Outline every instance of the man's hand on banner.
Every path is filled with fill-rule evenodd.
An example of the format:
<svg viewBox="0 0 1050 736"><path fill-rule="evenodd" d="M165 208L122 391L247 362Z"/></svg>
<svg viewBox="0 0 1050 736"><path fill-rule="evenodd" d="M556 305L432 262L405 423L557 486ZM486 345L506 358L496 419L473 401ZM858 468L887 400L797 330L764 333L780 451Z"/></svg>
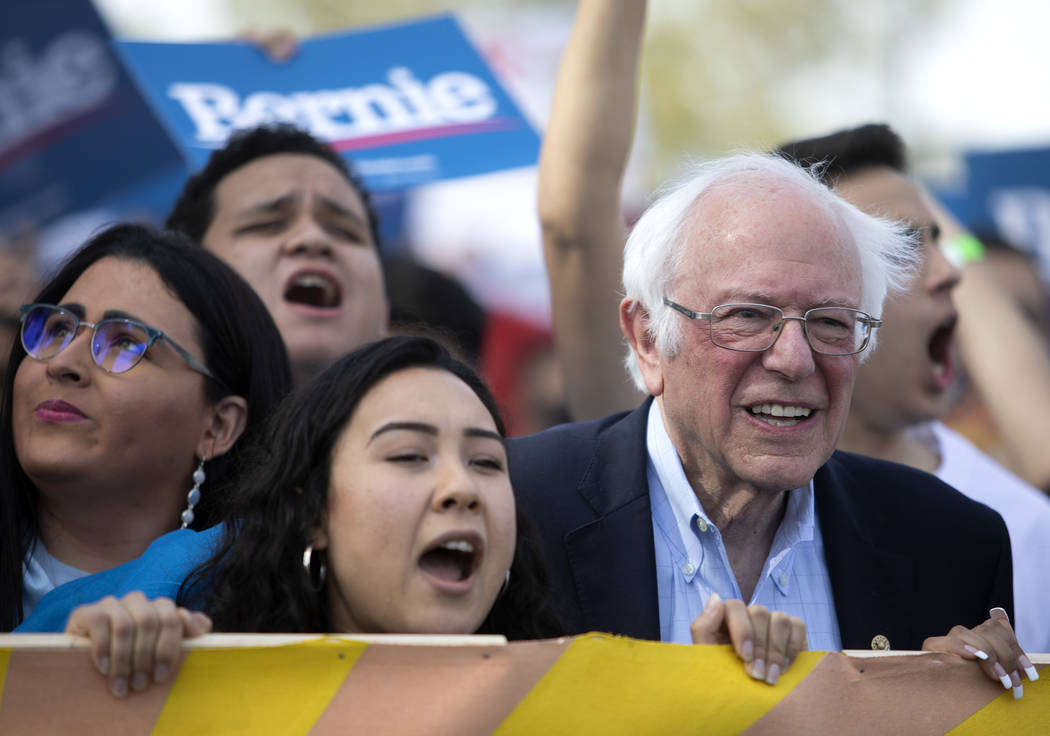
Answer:
<svg viewBox="0 0 1050 736"><path fill-rule="evenodd" d="M100 673L108 678L110 691L117 697L125 697L129 691L141 692L152 683L164 683L175 668L183 639L203 635L211 630L212 622L205 614L178 607L168 598L149 600L140 592L132 592L119 599L109 596L96 603L78 607L71 613L65 633L90 638L92 660Z"/></svg>
<svg viewBox="0 0 1050 736"><path fill-rule="evenodd" d="M731 644L742 661L747 672L754 679L775 685L781 673L787 669L800 651L808 649L805 625L801 619L779 611L770 612L765 606L757 605L747 606L739 599L724 601L716 594L711 594L702 613L690 624L693 644Z"/></svg>

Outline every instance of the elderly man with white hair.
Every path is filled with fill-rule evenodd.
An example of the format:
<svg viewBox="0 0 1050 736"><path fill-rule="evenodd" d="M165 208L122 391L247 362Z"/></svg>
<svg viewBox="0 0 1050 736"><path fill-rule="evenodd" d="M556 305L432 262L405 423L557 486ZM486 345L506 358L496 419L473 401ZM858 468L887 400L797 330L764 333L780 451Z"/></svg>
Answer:
<svg viewBox="0 0 1050 736"><path fill-rule="evenodd" d="M866 216L819 184L815 176L773 156L736 156L702 165L660 198L635 226L624 255L623 300L615 287L621 261L607 250L624 241L618 194L629 150L645 0L582 0L560 70L540 164L539 211L551 284L555 333L572 411L582 419L638 405L636 386L650 395L639 409L583 424L569 425L511 443L511 471L520 502L536 518L552 571L554 597L572 631L598 629L679 643L721 620L752 677L773 683L798 648L792 632L808 627L811 648L931 648L978 662L985 675L1022 696L1021 676L1039 677L1013 635L1010 544L1001 517L921 471L833 450L844 429L857 370L881 330L886 290L904 283L924 251L895 225ZM626 337L632 383L616 367L622 336Z"/></svg>
<svg viewBox="0 0 1050 736"><path fill-rule="evenodd" d="M690 626L712 595L765 607L770 613L769 638L792 617L804 618L811 648L920 648L925 638L980 624L993 608L1012 609L1010 545L1001 517L924 472L835 450L846 420L858 366L876 341L884 298L916 262L916 244L902 226L867 215L835 195L808 171L773 155L741 154L700 165L656 201L637 222L625 248L620 326L629 344L628 368L638 386L650 395L639 409L586 423L570 424L510 442L510 468L519 499L539 527L553 578L554 597L571 631L596 630L687 643ZM752 676L775 681L785 661L767 652L768 662L755 661Z"/></svg>

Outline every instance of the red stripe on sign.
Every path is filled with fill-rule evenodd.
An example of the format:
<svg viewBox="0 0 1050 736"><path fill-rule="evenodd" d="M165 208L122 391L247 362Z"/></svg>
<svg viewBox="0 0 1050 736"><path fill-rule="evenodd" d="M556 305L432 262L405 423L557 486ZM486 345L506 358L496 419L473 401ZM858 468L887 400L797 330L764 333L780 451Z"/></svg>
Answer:
<svg viewBox="0 0 1050 736"><path fill-rule="evenodd" d="M494 132L514 130L520 128L520 122L511 118L495 118L477 123L455 124L415 129L383 134L329 141L329 145L339 151L346 151L380 147L436 138L449 137L485 132Z"/></svg>
<svg viewBox="0 0 1050 736"><path fill-rule="evenodd" d="M111 107L101 105L40 130L34 131L31 136L11 144L7 149L0 149L0 169L8 168L33 155L55 144L87 127L101 122L113 116L114 112Z"/></svg>

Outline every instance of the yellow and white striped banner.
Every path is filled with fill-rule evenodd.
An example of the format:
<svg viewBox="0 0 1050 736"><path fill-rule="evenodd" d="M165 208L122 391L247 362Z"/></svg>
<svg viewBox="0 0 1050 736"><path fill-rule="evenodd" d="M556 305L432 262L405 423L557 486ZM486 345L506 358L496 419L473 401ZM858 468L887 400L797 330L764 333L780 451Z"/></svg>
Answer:
<svg viewBox="0 0 1050 736"><path fill-rule="evenodd" d="M180 669L168 684L119 700L112 697L80 641L61 635L0 635L0 734L347 734L733 734L847 733L852 734L1050 734L1050 671L1036 683L1025 682L1021 701L984 676L974 663L939 654L858 657L819 652L804 652L773 688L750 679L728 646L680 646L595 634L566 639L506 644L498 637L386 637L214 635L187 643ZM1047 656L1029 655L1038 663L1050 662Z"/></svg>

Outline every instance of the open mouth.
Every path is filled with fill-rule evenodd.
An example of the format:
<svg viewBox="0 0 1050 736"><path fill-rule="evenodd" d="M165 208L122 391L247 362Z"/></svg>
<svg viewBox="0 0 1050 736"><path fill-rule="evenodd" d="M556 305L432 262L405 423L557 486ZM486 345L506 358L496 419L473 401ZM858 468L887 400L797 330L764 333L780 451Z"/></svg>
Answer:
<svg viewBox="0 0 1050 736"><path fill-rule="evenodd" d="M772 426L779 427L790 427L807 420L813 412L811 408L795 405L773 404L761 404L748 408L751 415Z"/></svg>
<svg viewBox="0 0 1050 736"><path fill-rule="evenodd" d="M479 546L473 542L462 539L453 539L442 543L424 552L419 561L419 566L428 574L438 579L456 582L461 582L466 580L474 573L481 558Z"/></svg>
<svg viewBox="0 0 1050 736"><path fill-rule="evenodd" d="M289 302L324 309L334 309L340 307L342 300L341 286L332 278L324 274L312 272L305 272L293 276L286 286L284 293L284 299Z"/></svg>
<svg viewBox="0 0 1050 736"><path fill-rule="evenodd" d="M953 315L938 326L933 332L927 344L928 355L933 369L934 378L941 387L951 384L953 377L953 373L951 344L957 320L957 316Z"/></svg>

